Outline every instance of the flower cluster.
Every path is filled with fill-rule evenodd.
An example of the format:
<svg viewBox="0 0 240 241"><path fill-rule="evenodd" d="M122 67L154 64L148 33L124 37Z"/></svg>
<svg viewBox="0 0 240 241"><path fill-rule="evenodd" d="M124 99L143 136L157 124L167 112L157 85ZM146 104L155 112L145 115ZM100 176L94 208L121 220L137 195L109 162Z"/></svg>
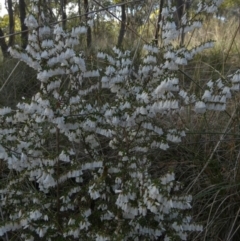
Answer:
<svg viewBox="0 0 240 241"><path fill-rule="evenodd" d="M211 79L207 84L207 87L202 96L201 100L197 101L195 104L195 109L196 113L205 113L207 109L208 110L223 111L227 108L226 107L227 100L231 98L232 94L231 95L231 90L236 90L236 85L237 85L234 81L234 77L238 75L238 70L234 76L233 74L232 80L232 84L229 82L224 81L224 82L220 79L217 80L213 82Z"/></svg>
<svg viewBox="0 0 240 241"><path fill-rule="evenodd" d="M66 32L58 24L53 28L41 25L34 15L29 15L25 21L30 30L29 42L25 51L17 47L9 49L12 56L23 61L37 71L37 80L41 84L38 93L34 94L30 100L19 103L14 111L7 107L0 108L0 159L5 162L9 170L8 181L2 183L0 190L1 197L2 219L0 223L0 236L10 232L18 232L23 240L56 240L62 237L68 240L156 240L160 238L164 240L187 240L188 233L194 231L202 231L202 227L192 222L188 212L191 207L191 196L181 194L181 186L175 179L174 172L167 173L157 179L152 177L150 172L152 153L166 150L174 143L179 143L185 135L184 129L177 129L169 124L173 119L177 119L179 113L185 105L195 105L196 113L203 113L207 110L225 110L227 101L231 96L231 91L239 89L240 73L238 72L229 77L230 81L225 80L209 81L202 96L196 96L185 91L181 85L177 70L183 65L187 65L194 55L212 46L210 41L191 49L173 45L172 40L176 39L182 31L191 31L202 26L199 20L189 20L185 14L182 19L182 29L177 29L173 15L176 9L168 3L162 10L163 20L159 23L162 28L163 45L159 47L152 44L145 44L142 51L146 53L137 70L133 68L133 60L131 52L113 48L112 53L97 52L96 58L100 63L104 62L101 67L97 68L87 64L83 54L75 52L74 48L79 42L79 35L86 33L87 27L83 25ZM44 13L37 0L33 0L32 8L44 21ZM207 7L201 6L204 12Z"/></svg>

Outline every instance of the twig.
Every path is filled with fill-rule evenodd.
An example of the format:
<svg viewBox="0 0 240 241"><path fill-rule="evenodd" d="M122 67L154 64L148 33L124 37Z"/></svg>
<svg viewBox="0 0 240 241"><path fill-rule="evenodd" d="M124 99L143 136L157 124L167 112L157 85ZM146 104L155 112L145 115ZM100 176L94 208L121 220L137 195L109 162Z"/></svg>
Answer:
<svg viewBox="0 0 240 241"><path fill-rule="evenodd" d="M5 86L8 82L11 76L19 64L20 63L20 59L17 64L16 64L14 68L10 74L7 79L2 86L0 90L0 92L3 90Z"/></svg>
<svg viewBox="0 0 240 241"><path fill-rule="evenodd" d="M181 73L193 82L201 89L203 90L203 88L197 83L196 82L193 78L192 78L186 73L182 70L180 69L177 70Z"/></svg>
<svg viewBox="0 0 240 241"><path fill-rule="evenodd" d="M238 26L238 27L235 32L234 34L234 38L233 36L231 43L227 52L227 53L224 63L226 63L228 57L231 49L234 41L238 32L240 28L240 22Z"/></svg>

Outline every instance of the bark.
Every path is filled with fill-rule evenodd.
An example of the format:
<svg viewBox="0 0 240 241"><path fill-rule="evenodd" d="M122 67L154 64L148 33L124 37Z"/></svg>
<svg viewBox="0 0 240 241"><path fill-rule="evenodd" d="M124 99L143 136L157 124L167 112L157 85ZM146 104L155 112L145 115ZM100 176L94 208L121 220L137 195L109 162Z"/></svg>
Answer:
<svg viewBox="0 0 240 241"><path fill-rule="evenodd" d="M87 47L90 48L92 44L92 37L91 28L92 27L88 26L87 31ZM89 19L88 15L89 11L89 5L88 0L84 0L84 6L86 17L86 23Z"/></svg>
<svg viewBox="0 0 240 241"><path fill-rule="evenodd" d="M164 3L164 0L160 0L159 5L159 10L158 19L156 27L155 38L155 44L158 45L158 41L159 35L160 26L159 24L162 19L162 11Z"/></svg>
<svg viewBox="0 0 240 241"><path fill-rule="evenodd" d="M183 0L177 0L176 3L177 13L176 11L177 15L177 26L179 29L180 25L180 21L183 15L185 7L185 1Z"/></svg>
<svg viewBox="0 0 240 241"><path fill-rule="evenodd" d="M26 17L26 7L25 0L19 0L19 11L20 15L21 31L21 39L22 47L24 50L27 46L28 42L28 29L24 22L24 21Z"/></svg>
<svg viewBox="0 0 240 241"><path fill-rule="evenodd" d="M188 10L189 10L191 5L191 1L189 0L175 0L176 8L177 8L176 15L176 19L177 17L176 21L177 27L181 27L180 25L180 21L184 13Z"/></svg>
<svg viewBox="0 0 240 241"><path fill-rule="evenodd" d="M66 22L67 24L66 19L67 19L66 8L67 1L65 0L61 0L61 4L60 2L61 6L61 10L62 24L63 29L66 30Z"/></svg>
<svg viewBox="0 0 240 241"><path fill-rule="evenodd" d="M81 19L82 21L81 16L81 0L78 0L78 8L79 20L81 24Z"/></svg>
<svg viewBox="0 0 240 241"><path fill-rule="evenodd" d="M0 44L2 52L4 57L8 57L9 55L8 51L8 47L5 40L4 34L1 28L0 29Z"/></svg>
<svg viewBox="0 0 240 241"><path fill-rule="evenodd" d="M126 19L125 4L124 4L122 5L121 6L121 24L119 33L117 47L121 47L123 42L124 37L126 30ZM123 0L122 1L123 3Z"/></svg>
<svg viewBox="0 0 240 241"><path fill-rule="evenodd" d="M12 4L12 0L8 0L7 3L8 3L8 7L9 23L9 40L8 45L9 47L14 45L14 38L15 40L14 36L15 38L14 33L15 26L14 19L13 8Z"/></svg>

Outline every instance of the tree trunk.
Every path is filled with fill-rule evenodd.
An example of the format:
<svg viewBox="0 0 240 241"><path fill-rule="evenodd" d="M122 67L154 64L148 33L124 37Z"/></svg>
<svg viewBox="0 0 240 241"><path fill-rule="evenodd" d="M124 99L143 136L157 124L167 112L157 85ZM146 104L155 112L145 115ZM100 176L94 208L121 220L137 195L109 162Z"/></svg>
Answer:
<svg viewBox="0 0 240 241"><path fill-rule="evenodd" d="M4 34L1 28L0 29L0 44L2 52L4 57L8 57L9 55L8 51L8 47L5 40L4 35Z"/></svg>
<svg viewBox="0 0 240 241"><path fill-rule="evenodd" d="M177 24L177 28L178 28L182 27L182 31L180 37L180 45L181 47L184 43L185 34L184 33L184 26L181 26L181 19L184 14L190 7L190 0L176 0L176 5L177 9L176 13L177 17L176 24Z"/></svg>
<svg viewBox="0 0 240 241"><path fill-rule="evenodd" d="M90 48L92 43L92 37L91 28L92 27L88 26L87 33L87 47ZM89 18L88 19L89 7L88 0L84 0L84 6L86 17L86 22L87 22Z"/></svg>
<svg viewBox="0 0 240 241"><path fill-rule="evenodd" d="M176 0L176 4L177 12L176 10L177 15L177 19L176 24L177 22L177 27L179 28L181 24L180 21L182 17L184 12L185 12L185 1L183 0Z"/></svg>
<svg viewBox="0 0 240 241"><path fill-rule="evenodd" d="M67 20L66 7L67 1L65 0L61 0L61 4L60 2L61 6L61 10L62 22L62 27L65 31L66 29L66 18Z"/></svg>
<svg viewBox="0 0 240 241"><path fill-rule="evenodd" d="M177 9L176 13L177 21L176 21L178 29L180 26L181 28L180 24L180 21L183 15L186 11L190 9L191 4L191 0L175 0L176 7Z"/></svg>
<svg viewBox="0 0 240 241"><path fill-rule="evenodd" d="M124 36L126 29L126 19L125 4L124 4L122 5L121 6L121 25L119 33L117 47L121 47L122 45L122 41L123 43ZM123 3L124 0L122 0Z"/></svg>
<svg viewBox="0 0 240 241"><path fill-rule="evenodd" d="M159 11L157 23L156 27L155 38L155 44L158 45L159 32L160 28L159 24L162 19L162 11L164 3L164 0L160 0L159 7Z"/></svg>
<svg viewBox="0 0 240 241"><path fill-rule="evenodd" d="M81 19L82 21L81 16L81 0L78 0L78 10L80 25L81 23Z"/></svg>
<svg viewBox="0 0 240 241"><path fill-rule="evenodd" d="M19 0L19 11L20 15L21 31L22 32L21 35L22 48L25 49L27 47L28 41L28 31L27 31L28 29L24 22L24 21L26 17L26 7L25 0Z"/></svg>
<svg viewBox="0 0 240 241"><path fill-rule="evenodd" d="M8 3L8 7L9 23L9 40L8 45L9 47L14 45L14 38L15 40L14 31L15 27L14 18L12 4L12 0L8 0L7 3Z"/></svg>

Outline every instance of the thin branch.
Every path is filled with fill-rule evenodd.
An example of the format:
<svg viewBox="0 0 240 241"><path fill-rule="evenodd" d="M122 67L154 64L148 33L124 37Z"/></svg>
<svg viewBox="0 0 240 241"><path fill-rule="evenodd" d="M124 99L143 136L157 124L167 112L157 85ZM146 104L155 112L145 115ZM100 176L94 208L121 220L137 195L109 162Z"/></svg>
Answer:
<svg viewBox="0 0 240 241"><path fill-rule="evenodd" d="M240 28L240 22L238 26L238 27L235 32L234 34L234 38L233 36L231 43L227 52L227 54L224 62L226 65L226 62L229 56L229 54L233 44L238 32L239 32Z"/></svg>
<svg viewBox="0 0 240 241"><path fill-rule="evenodd" d="M7 79L2 86L0 90L0 93L2 91L5 86L8 82L11 76L15 70L18 66L20 62L20 60L19 60L10 74Z"/></svg>
<svg viewBox="0 0 240 241"><path fill-rule="evenodd" d="M202 91L203 89L195 80L182 70L180 69L178 69L178 71L188 78L190 80L195 83L196 87L197 85Z"/></svg>

